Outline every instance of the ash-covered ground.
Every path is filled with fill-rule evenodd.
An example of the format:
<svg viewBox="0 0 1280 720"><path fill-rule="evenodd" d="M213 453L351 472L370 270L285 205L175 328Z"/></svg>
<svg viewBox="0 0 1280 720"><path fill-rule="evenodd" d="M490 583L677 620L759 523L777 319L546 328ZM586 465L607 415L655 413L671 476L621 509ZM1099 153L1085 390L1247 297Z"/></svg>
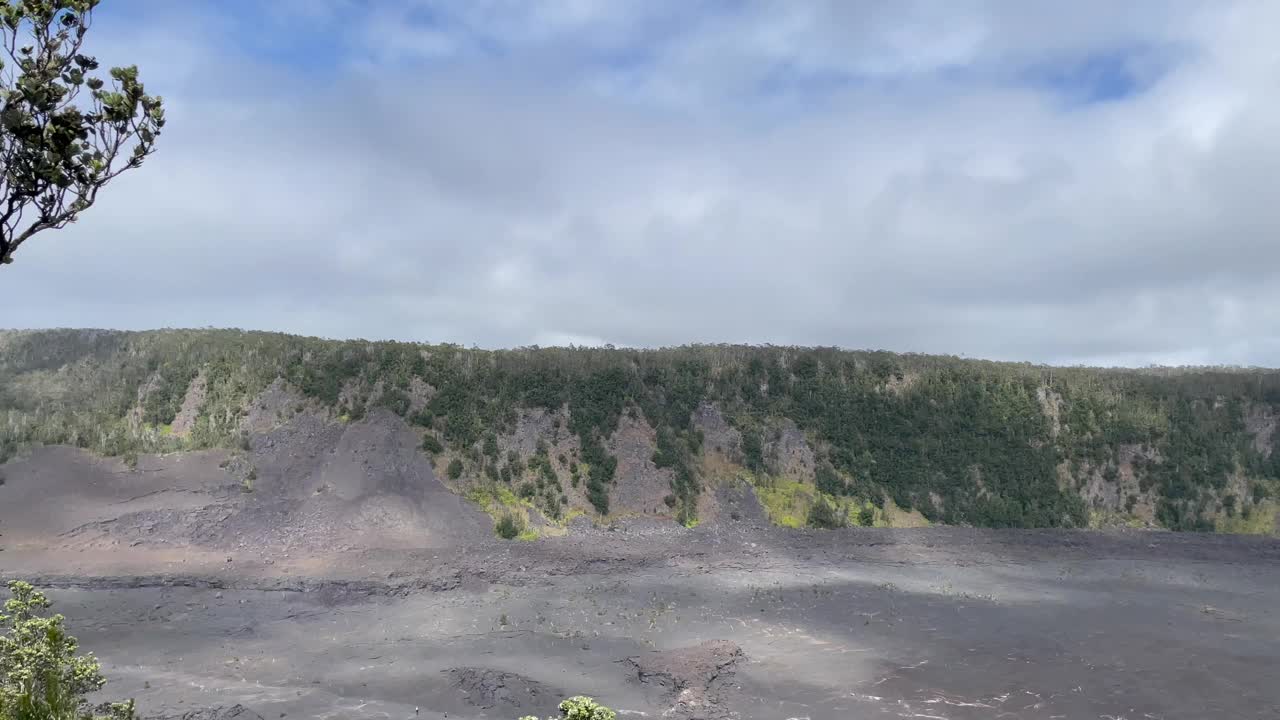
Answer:
<svg viewBox="0 0 1280 720"><path fill-rule="evenodd" d="M607 529L580 522L566 537L507 543L491 536L488 518L444 489L397 428L369 426L337 432L327 427L294 429L315 448L271 436L255 438L252 458L259 480L250 493L235 478L237 458L215 452L141 458L136 470L68 448L46 448L5 466L0 495L0 576L29 578L46 588L86 649L97 653L110 680L104 697L135 697L143 716L170 718L504 718L551 714L564 695L591 694L629 718L918 718L922 719L1033 718L1187 719L1280 718L1280 540L1216 535L971 530L965 529L790 531L764 526L746 498L730 519L687 530L665 521L632 520Z"/></svg>

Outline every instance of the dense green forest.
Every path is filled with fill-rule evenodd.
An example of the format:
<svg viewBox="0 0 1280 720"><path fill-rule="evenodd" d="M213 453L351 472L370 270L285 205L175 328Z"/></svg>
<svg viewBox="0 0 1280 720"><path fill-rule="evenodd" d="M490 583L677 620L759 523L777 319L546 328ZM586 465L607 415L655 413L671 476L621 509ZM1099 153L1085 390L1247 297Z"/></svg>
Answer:
<svg viewBox="0 0 1280 720"><path fill-rule="evenodd" d="M714 403L742 437L737 456L745 470L764 476L772 470L763 449L782 422L802 430L817 454L812 481L825 496L918 510L931 521L999 527L1084 526L1091 511L1088 487L1117 483L1128 472L1137 484L1120 502L1121 513L1147 501L1158 524L1175 529L1212 529L1216 517L1247 517L1268 502L1280 476L1280 454L1272 453L1274 420L1280 405L1280 372L1223 368L1116 370L1067 368L825 348L694 346L656 350L597 348L529 348L495 351L391 342L338 341L232 330L130 332L60 330L0 333L0 461L33 444L68 444L111 455L244 445L242 421L254 397L279 377L344 420L357 420L375 406L387 408L423 430L426 451L453 450L494 461L483 463L493 482L509 483L527 469L547 477L532 492L547 492L544 507L555 514L560 487L545 453L504 463L492 438L513 428L521 408L568 409L568 428L581 442L573 473L597 511L607 514L617 466L606 445L624 412L644 419L657 431L653 461L674 476L668 503L675 518L690 522L706 482L700 467L704 438L692 419L701 403ZM168 431L196 377L203 377L204 391L191 431L179 437ZM409 390L416 381L435 389L425 407L413 409Z"/></svg>

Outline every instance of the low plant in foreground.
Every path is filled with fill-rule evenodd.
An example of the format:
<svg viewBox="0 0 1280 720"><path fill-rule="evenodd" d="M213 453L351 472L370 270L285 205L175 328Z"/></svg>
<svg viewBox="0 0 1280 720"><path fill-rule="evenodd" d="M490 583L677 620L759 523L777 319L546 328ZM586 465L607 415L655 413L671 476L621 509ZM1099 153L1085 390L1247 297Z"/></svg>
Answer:
<svg viewBox="0 0 1280 720"><path fill-rule="evenodd" d="M558 707L562 715L558 718L550 718L547 720L615 720L617 714L612 710L595 702L592 698L583 696L575 696L562 701ZM539 720L533 716L525 716L519 720Z"/></svg>
<svg viewBox="0 0 1280 720"><path fill-rule="evenodd" d="M11 596L0 614L0 628L5 632L0 637L0 720L130 720L135 717L132 701L110 705L105 716L95 715L85 698L87 694L101 689L106 683L100 671L100 664L91 654L77 655L78 641L66 632L64 618L61 614L45 615L51 604L45 595L26 582L16 581L9 584Z"/></svg>

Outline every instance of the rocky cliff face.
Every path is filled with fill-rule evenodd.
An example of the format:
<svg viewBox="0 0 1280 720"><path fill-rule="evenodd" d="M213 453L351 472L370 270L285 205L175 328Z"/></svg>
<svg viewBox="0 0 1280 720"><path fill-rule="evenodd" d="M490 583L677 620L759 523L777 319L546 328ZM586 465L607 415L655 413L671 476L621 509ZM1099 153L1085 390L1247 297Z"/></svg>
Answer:
<svg viewBox="0 0 1280 720"><path fill-rule="evenodd" d="M497 517L515 509L539 532L556 532L575 520L645 516L724 523L763 515L783 524L806 524L815 505L830 504L840 523L1040 525L1117 524L1274 532L1280 467L1273 455L1280 385L1275 372L1207 370L1170 375L1060 369L1045 376L1029 366L793 348L692 348L658 352L563 350L487 353L446 346L332 342L234 331L132 333L61 331L5 334L0 340L0 452L10 500L36 503L31 486L52 487L52 497L84 496L59 518L10 517L14 533L42 523L78 537L144 543L149 532L197 540L204 545L415 547L450 545L490 531L490 520L466 496ZM92 509L104 493L118 502L111 518Z"/></svg>

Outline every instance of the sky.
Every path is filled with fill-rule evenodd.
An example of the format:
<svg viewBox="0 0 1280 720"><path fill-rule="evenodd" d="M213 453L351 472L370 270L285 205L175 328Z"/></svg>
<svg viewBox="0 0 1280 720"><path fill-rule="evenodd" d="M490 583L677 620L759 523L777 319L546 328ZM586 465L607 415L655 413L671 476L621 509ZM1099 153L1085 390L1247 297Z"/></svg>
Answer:
<svg viewBox="0 0 1280 720"><path fill-rule="evenodd" d="M33 238L0 273L0 327L238 327L342 338L395 339L495 347L609 344L646 347L719 342L882 349L1064 364L1280 364L1280 52L1280 2L949 0L208 0L105 0L95 13L91 47L105 65L137 64L149 92L165 96L169 120L155 157L107 187L75 226Z"/></svg>

